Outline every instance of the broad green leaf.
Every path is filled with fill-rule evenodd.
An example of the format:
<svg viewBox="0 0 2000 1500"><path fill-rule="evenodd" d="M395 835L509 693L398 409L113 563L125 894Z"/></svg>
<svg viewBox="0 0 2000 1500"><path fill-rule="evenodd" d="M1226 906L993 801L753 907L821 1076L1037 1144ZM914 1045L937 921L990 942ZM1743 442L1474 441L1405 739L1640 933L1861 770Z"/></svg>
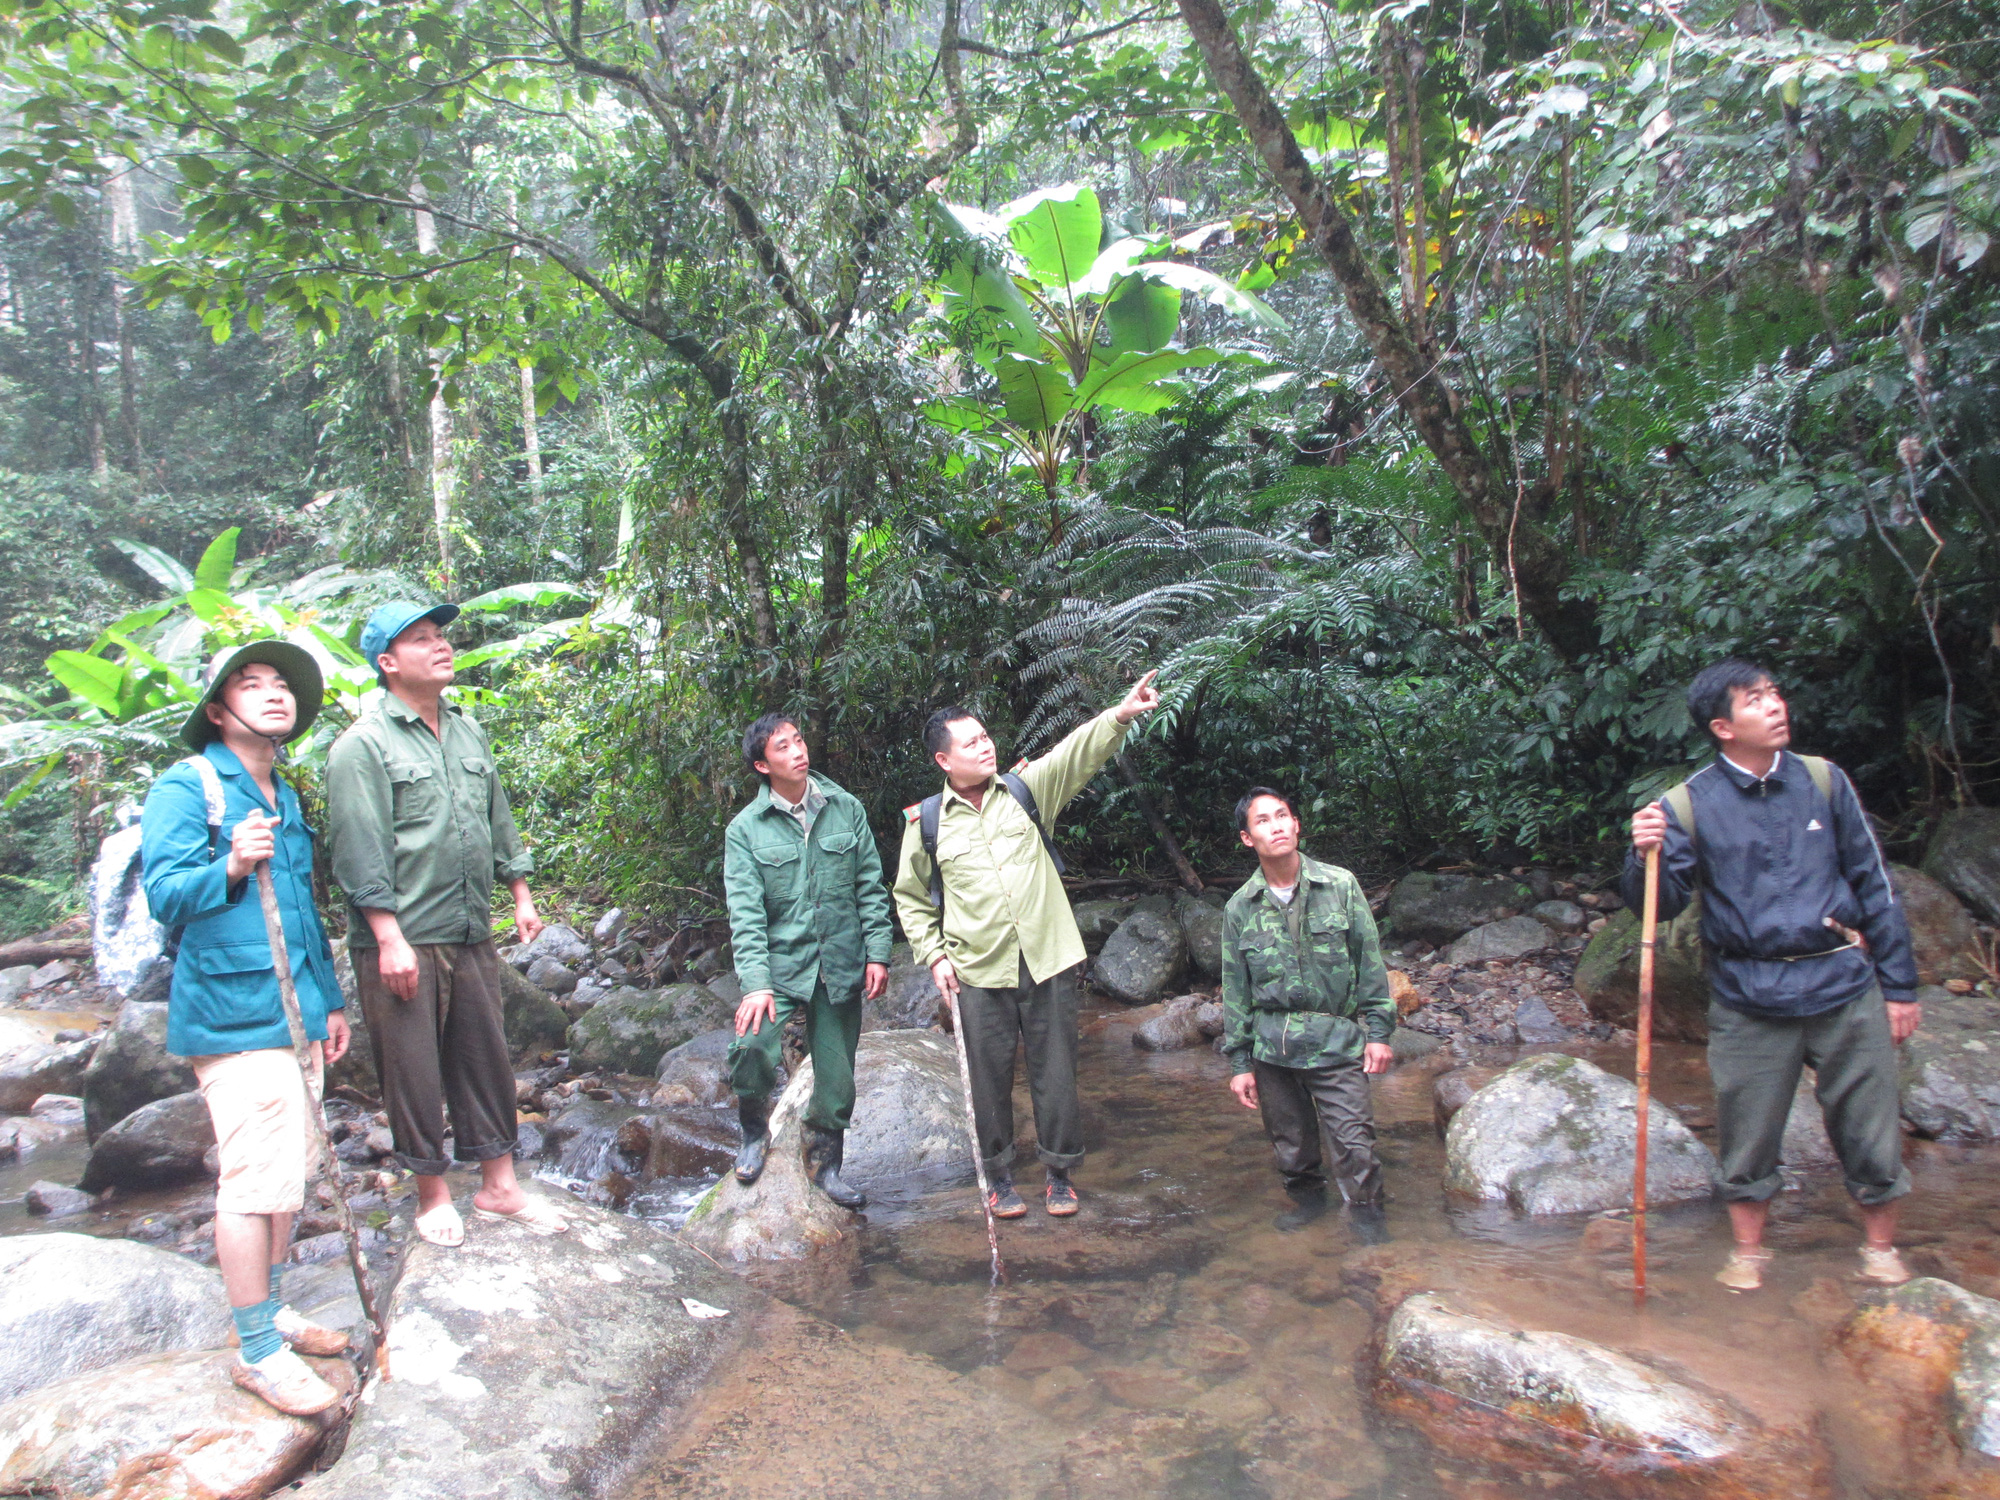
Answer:
<svg viewBox="0 0 2000 1500"><path fill-rule="evenodd" d="M967 398L953 398L925 403L920 409L926 419L947 430L960 433L981 431L991 426L995 416L989 409Z"/></svg>
<svg viewBox="0 0 2000 1500"><path fill-rule="evenodd" d="M105 629L88 650L88 655L99 656L118 637L133 636L152 627L168 617L173 611L173 604L162 604L129 613Z"/></svg>
<svg viewBox="0 0 2000 1500"><path fill-rule="evenodd" d="M1072 302L1086 298L1102 298L1111 293L1121 279L1129 275L1134 267L1163 249L1162 241L1126 236L1106 247L1094 260L1087 271L1070 284L1067 290Z"/></svg>
<svg viewBox="0 0 2000 1500"><path fill-rule="evenodd" d="M193 702L201 697L201 687L190 682L171 666L132 641L122 637L114 637L118 645L127 652L128 664L146 668L164 687L164 695L184 701Z"/></svg>
<svg viewBox="0 0 2000 1500"><path fill-rule="evenodd" d="M1245 321L1272 331L1284 331L1288 326L1282 316L1260 298L1233 285L1225 279L1195 267L1169 262L1146 262L1134 267L1132 274L1195 295Z"/></svg>
<svg viewBox="0 0 2000 1500"><path fill-rule="evenodd" d="M1038 281L1050 287L1065 287L1080 277L1096 261L1102 232L1102 215L1096 194L1084 184L1073 183L1033 193L1003 206L995 216L1006 225L1009 239Z"/></svg>
<svg viewBox="0 0 2000 1500"><path fill-rule="evenodd" d="M47 757L31 774L9 791L4 800L0 800L0 810L11 810L27 798L66 758L59 752Z"/></svg>
<svg viewBox="0 0 2000 1500"><path fill-rule="evenodd" d="M196 585L203 588L227 591L231 585L241 527L232 527L220 534L204 552L195 569L194 580Z"/></svg>
<svg viewBox="0 0 2000 1500"><path fill-rule="evenodd" d="M46 661L47 670L76 697L115 718L119 716L121 689L126 680L127 670L122 664L71 650L62 650L52 654Z"/></svg>
<svg viewBox="0 0 2000 1500"><path fill-rule="evenodd" d="M1138 277L1127 277L1105 306L1104 322L1110 333L1114 352L1158 350L1172 341L1180 326L1182 294L1177 289Z"/></svg>
<svg viewBox="0 0 2000 1500"><path fill-rule="evenodd" d="M157 547L130 539L113 537L110 543L131 558L135 564L174 595L185 594L196 587L195 577L182 563Z"/></svg>
<svg viewBox="0 0 2000 1500"><path fill-rule="evenodd" d="M1076 389L1073 405L1081 411L1101 404L1141 414L1159 411L1177 399L1179 392L1159 389L1156 383L1184 369L1215 364L1225 358L1221 351L1206 347L1188 350L1131 351L1103 366L1090 371Z"/></svg>
<svg viewBox="0 0 2000 1500"><path fill-rule="evenodd" d="M568 602L588 603L591 595L571 585L559 582L525 582L488 591L460 603L461 611L499 612L517 608L544 608Z"/></svg>
<svg viewBox="0 0 2000 1500"><path fill-rule="evenodd" d="M454 667L461 672L485 664L510 661L524 654L545 648L566 639L586 622L581 616L550 622L506 641L493 642L455 656Z"/></svg>
<svg viewBox="0 0 2000 1500"><path fill-rule="evenodd" d="M1065 373L1055 365L1020 355L1008 355L997 362L995 368L1008 418L1018 427L1030 431L1050 431L1057 427L1072 408L1072 389Z"/></svg>
<svg viewBox="0 0 2000 1500"><path fill-rule="evenodd" d="M314 655L329 657L335 662L363 668L367 665L356 648L340 637L316 624L306 626L306 632L320 648ZM373 682L373 673L369 672L369 681Z"/></svg>
<svg viewBox="0 0 2000 1500"><path fill-rule="evenodd" d="M965 326L976 342L969 354L985 368L991 369L995 361L1008 353L1038 355L1043 337L1027 301L1010 275L990 263L998 254L988 247L968 245L965 255L949 264L938 284L947 319Z"/></svg>
<svg viewBox="0 0 2000 1500"><path fill-rule="evenodd" d="M225 611L235 608L235 601L224 591L205 588L191 588L186 595L186 603L195 616L205 622L212 624L221 619Z"/></svg>

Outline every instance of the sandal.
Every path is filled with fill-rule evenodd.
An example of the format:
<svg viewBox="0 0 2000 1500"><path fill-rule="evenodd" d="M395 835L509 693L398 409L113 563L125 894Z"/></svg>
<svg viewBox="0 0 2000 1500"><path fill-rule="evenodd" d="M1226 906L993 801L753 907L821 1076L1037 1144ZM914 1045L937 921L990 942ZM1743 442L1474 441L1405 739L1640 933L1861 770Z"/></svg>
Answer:
<svg viewBox="0 0 2000 1500"><path fill-rule="evenodd" d="M1715 1279L1730 1290L1738 1292L1754 1291L1761 1288L1763 1268L1772 1260L1772 1252L1761 1249L1748 1250L1736 1248L1722 1270L1716 1274Z"/></svg>
<svg viewBox="0 0 2000 1500"><path fill-rule="evenodd" d="M415 1221L416 1233L426 1242L445 1248L460 1248L464 1242L464 1223L454 1204L447 1202L419 1214Z"/></svg>
<svg viewBox="0 0 2000 1500"><path fill-rule="evenodd" d="M1883 1286L1898 1286L1910 1281L1911 1273L1894 1247L1879 1249L1865 1245L1860 1252L1861 1267L1858 1274L1861 1279Z"/></svg>
<svg viewBox="0 0 2000 1500"><path fill-rule="evenodd" d="M510 1214L486 1209L474 1204L475 1217L487 1221L516 1223L536 1234L547 1235L567 1232L569 1221L555 1206L536 1196L525 1196L522 1207Z"/></svg>

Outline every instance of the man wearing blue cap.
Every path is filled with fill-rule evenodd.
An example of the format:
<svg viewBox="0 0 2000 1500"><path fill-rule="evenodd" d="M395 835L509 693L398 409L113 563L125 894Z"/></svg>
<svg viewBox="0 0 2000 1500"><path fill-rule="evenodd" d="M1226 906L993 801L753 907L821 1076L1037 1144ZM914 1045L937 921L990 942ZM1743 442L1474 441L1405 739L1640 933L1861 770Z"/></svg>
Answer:
<svg viewBox="0 0 2000 1500"><path fill-rule="evenodd" d="M542 928L526 879L533 862L521 844L484 729L441 695L455 678L453 650L443 628L459 614L458 606L398 602L375 609L364 626L359 647L387 691L380 705L342 735L328 757L327 786L332 872L353 906L349 944L397 1156L418 1177L418 1233L435 1245L462 1245L464 1229L445 1180L444 1125L448 1110L457 1160L481 1164L483 1182L472 1202L479 1217L513 1220L541 1233L559 1232L567 1224L549 1204L523 1194L515 1175L516 1095L491 918L491 888L505 883L512 892L517 933L530 942Z"/></svg>

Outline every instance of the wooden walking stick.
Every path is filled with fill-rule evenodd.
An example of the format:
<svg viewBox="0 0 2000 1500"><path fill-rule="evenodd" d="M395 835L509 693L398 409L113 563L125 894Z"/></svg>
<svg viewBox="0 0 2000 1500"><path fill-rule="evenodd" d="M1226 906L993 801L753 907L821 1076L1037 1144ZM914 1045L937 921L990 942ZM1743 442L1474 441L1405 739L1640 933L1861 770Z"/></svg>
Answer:
<svg viewBox="0 0 2000 1500"><path fill-rule="evenodd" d="M1650 1095L1650 1072L1660 849L1658 844L1647 850L1641 928L1635 1069L1637 1092L1637 1129L1633 1197L1633 1271L1635 1300L1643 1305L1647 1289L1646 1214Z"/></svg>
<svg viewBox="0 0 2000 1500"><path fill-rule="evenodd" d="M386 1321L369 1279L366 1258L350 1208L341 1189L341 1169L323 1114L321 1088L312 1065L311 1046L305 1030L268 859L257 864L255 872L267 935L292 1043L308 1101L311 1126L319 1144L322 1167L332 1191L332 1206L343 1234L363 1310L375 1336L376 1373L385 1381L389 1376Z"/></svg>
<svg viewBox="0 0 2000 1500"><path fill-rule="evenodd" d="M978 1135L962 1009L957 996L951 998L954 1035L968 1129L980 1199L984 1213L991 1257L992 1284L996 1286L1005 1281L1005 1271L1000 1255L987 1175Z"/></svg>

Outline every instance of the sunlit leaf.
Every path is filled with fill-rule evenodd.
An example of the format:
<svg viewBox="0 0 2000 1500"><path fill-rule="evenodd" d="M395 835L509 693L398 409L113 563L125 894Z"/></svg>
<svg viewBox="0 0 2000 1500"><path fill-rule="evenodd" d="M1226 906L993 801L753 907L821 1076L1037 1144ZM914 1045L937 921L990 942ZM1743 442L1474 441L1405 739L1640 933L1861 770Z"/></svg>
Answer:
<svg viewBox="0 0 2000 1500"><path fill-rule="evenodd" d="M241 528L233 527L220 534L204 552L196 567L194 574L195 585L203 588L227 591L231 584L236 562L237 546Z"/></svg>
<svg viewBox="0 0 2000 1500"><path fill-rule="evenodd" d="M1005 225L1011 243L1037 278L1050 286L1065 286L1082 275L1097 258L1102 231L1102 215L1096 194L1085 184L1073 183L1032 193L1003 206L994 216Z"/></svg>
<svg viewBox="0 0 2000 1500"><path fill-rule="evenodd" d="M111 544L132 559L134 563L172 594L184 594L196 587L195 575L183 564L157 547L130 539L113 537L109 539Z"/></svg>

